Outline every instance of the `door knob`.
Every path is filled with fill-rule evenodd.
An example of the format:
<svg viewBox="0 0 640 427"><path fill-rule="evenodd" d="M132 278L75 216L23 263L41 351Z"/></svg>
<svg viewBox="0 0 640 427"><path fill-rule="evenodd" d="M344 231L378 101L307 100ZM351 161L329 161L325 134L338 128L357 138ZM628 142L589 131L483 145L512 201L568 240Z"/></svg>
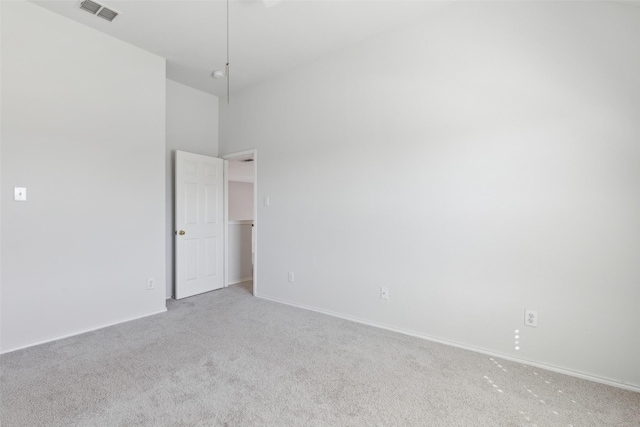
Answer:
<svg viewBox="0 0 640 427"><path fill-rule="evenodd" d="M185 231L183 230L181 230L177 233L180 235L185 235Z"/></svg>

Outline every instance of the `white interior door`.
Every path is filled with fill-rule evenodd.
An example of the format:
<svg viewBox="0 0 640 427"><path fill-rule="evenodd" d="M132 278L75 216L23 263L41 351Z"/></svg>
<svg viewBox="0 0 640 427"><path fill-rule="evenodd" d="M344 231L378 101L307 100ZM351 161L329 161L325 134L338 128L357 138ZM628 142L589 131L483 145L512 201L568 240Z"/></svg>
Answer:
<svg viewBox="0 0 640 427"><path fill-rule="evenodd" d="M175 291L175 298L179 299L224 287L223 256L223 234L224 230L223 203L223 180L224 160L212 157L179 151L176 151L175 240L176 244L175 259L176 272Z"/></svg>

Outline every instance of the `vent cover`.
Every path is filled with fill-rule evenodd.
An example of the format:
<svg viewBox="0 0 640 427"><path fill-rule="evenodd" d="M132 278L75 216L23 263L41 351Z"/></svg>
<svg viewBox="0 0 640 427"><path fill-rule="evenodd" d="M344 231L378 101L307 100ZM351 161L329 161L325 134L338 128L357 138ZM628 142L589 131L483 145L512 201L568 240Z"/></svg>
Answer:
<svg viewBox="0 0 640 427"><path fill-rule="evenodd" d="M98 16L109 21L110 22L118 16L118 13L105 7L104 7L98 12L97 16Z"/></svg>
<svg viewBox="0 0 640 427"><path fill-rule="evenodd" d="M94 15L104 19L110 22L114 20L119 14L118 12L114 11L103 6L93 1L89 0L84 0L79 3L78 6L81 9Z"/></svg>
<svg viewBox="0 0 640 427"><path fill-rule="evenodd" d="M79 6L81 9L93 14L95 14L100 10L102 6L90 0L86 0L81 2Z"/></svg>

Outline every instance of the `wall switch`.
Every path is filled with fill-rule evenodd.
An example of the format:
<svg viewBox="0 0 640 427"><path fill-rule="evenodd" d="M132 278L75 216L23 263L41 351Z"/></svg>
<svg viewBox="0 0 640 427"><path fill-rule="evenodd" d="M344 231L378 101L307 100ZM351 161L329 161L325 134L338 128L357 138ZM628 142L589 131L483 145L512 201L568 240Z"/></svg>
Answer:
<svg viewBox="0 0 640 427"><path fill-rule="evenodd" d="M147 284L146 290L151 290L155 288L155 284L154 279L148 279Z"/></svg>
<svg viewBox="0 0 640 427"><path fill-rule="evenodd" d="M27 195L26 188L22 187L14 187L14 201L26 201L27 199Z"/></svg>
<svg viewBox="0 0 640 427"><path fill-rule="evenodd" d="M533 327L537 327L538 325L538 318L537 311L535 310L531 310L525 309L525 325Z"/></svg>
<svg viewBox="0 0 640 427"><path fill-rule="evenodd" d="M293 272L289 272L288 275L288 281L293 283L294 281L294 274Z"/></svg>
<svg viewBox="0 0 640 427"><path fill-rule="evenodd" d="M264 196L264 206L269 207L270 205L270 199L267 195L265 198Z"/></svg>
<svg viewBox="0 0 640 427"><path fill-rule="evenodd" d="M380 290L380 298L383 299L388 300L388 288L384 287L381 287Z"/></svg>

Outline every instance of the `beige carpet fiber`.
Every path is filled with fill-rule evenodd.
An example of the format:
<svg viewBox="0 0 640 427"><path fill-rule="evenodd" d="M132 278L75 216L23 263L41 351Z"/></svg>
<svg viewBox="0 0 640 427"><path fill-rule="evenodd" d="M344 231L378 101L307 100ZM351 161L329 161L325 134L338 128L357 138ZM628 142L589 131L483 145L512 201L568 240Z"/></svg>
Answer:
<svg viewBox="0 0 640 427"><path fill-rule="evenodd" d="M624 426L640 426L640 394L555 373L275 303L252 297L247 285L239 285L180 301L168 301L169 312L1 356L1 420L2 427L25 426Z"/></svg>

